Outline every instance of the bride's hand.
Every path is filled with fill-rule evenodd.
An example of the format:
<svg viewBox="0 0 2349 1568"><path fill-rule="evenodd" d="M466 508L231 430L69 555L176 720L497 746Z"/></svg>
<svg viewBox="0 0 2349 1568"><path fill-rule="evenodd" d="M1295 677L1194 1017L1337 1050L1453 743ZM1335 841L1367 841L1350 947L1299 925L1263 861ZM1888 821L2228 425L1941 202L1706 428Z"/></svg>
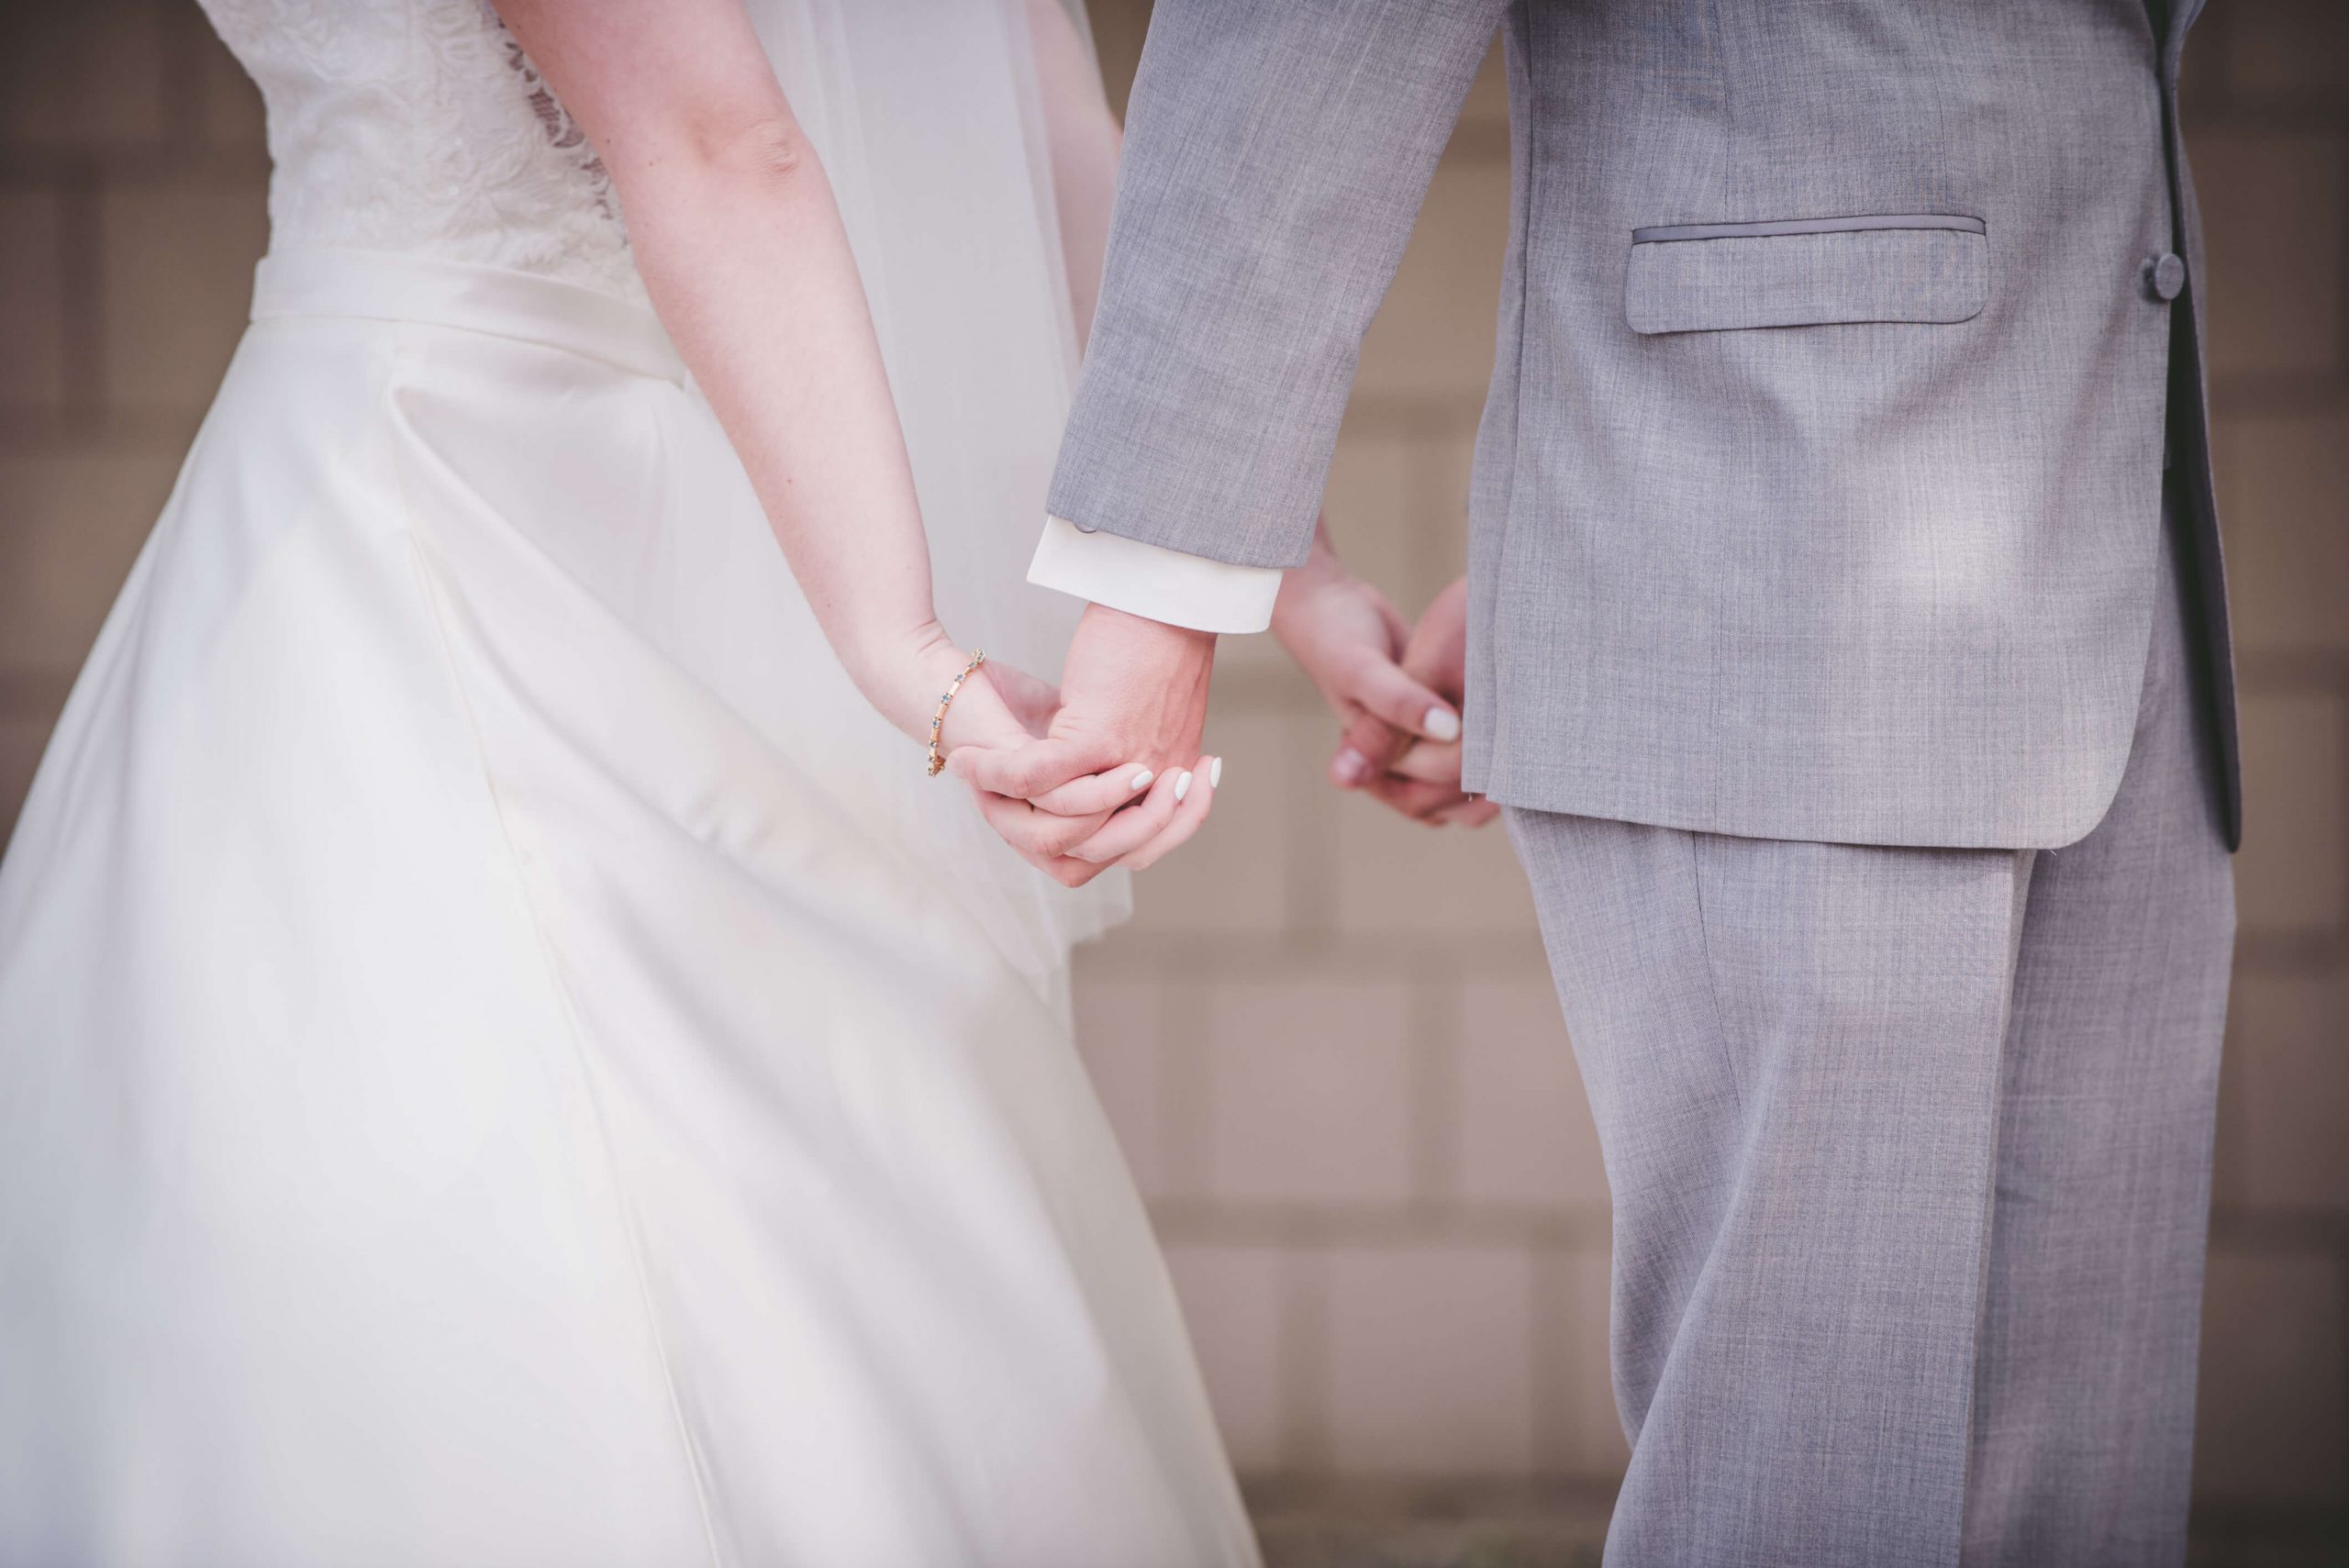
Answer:
<svg viewBox="0 0 2349 1568"><path fill-rule="evenodd" d="M985 818L1023 858L1066 886L1081 886L1115 864L1141 869L1190 835L1210 805L1220 760L1202 758L1199 770L1166 769L1161 773L1141 764L1129 764L1063 784L1033 800L990 791L974 781L969 785ZM1020 747L973 749L1009 756ZM1020 745L1041 744L1032 736Z"/></svg>
<svg viewBox="0 0 2349 1568"><path fill-rule="evenodd" d="M1062 882L1074 886L1113 863L1141 869L1181 843L1202 824L1214 795L1221 762L1198 754L1215 638L1097 605L1087 607L1069 649L1063 706L1052 713L1046 739L1018 748L965 750L953 755L953 771L977 789L989 820L1013 845L1042 855L1037 862ZM1098 832L1074 838L1051 812L1098 808L1116 800L1121 784L1129 800ZM1081 790L1110 784L1087 799L1069 799L1073 773ZM1133 760L1108 769L1104 764L1121 756Z"/></svg>
<svg viewBox="0 0 2349 1568"><path fill-rule="evenodd" d="M1119 809L1135 802L1155 802L1154 775L1147 766L1129 764L1074 778L1030 800L973 790L985 817L1024 858L1067 885L1079 885L1104 867L1068 857L1067 851L1092 839ZM1058 688L1009 663L992 658L970 672L949 706L941 735L941 750L950 756L959 750L1010 753L1034 744L1046 734L1061 703ZM918 637L907 682L918 699L901 703L897 724L925 742L938 700L968 665L969 654L935 628Z"/></svg>

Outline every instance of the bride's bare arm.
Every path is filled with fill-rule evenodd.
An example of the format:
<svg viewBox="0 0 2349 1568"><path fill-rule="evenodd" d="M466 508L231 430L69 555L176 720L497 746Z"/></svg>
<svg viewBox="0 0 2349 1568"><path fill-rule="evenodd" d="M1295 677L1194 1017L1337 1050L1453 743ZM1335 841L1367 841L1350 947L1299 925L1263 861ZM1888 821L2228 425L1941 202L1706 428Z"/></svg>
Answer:
<svg viewBox="0 0 2349 1568"><path fill-rule="evenodd" d="M966 657L935 618L927 547L909 467L864 294L826 174L797 124L739 0L496 0L496 8L566 108L590 138L613 180L640 272L659 315L739 452L777 538L831 645L865 696L902 731L923 739L939 696ZM988 692L975 682L955 704L955 728L974 742L1005 743Z"/></svg>

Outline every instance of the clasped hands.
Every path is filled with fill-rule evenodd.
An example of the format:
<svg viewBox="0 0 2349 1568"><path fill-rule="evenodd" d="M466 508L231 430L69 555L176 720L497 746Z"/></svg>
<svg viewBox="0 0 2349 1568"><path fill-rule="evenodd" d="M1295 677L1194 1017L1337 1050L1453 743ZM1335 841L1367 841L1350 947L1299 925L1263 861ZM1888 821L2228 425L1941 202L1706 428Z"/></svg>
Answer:
<svg viewBox="0 0 2349 1568"><path fill-rule="evenodd" d="M1216 637L1097 606L1088 606L1070 648L1060 689L993 662L982 669L991 686L961 728L950 723L949 771L971 786L987 821L1025 858L1069 887L1081 885L1112 865L1146 868L1192 837L1211 811L1223 761L1200 753ZM1275 634L1314 682L1343 727L1329 774L1338 787L1366 792L1406 817L1432 825L1484 826L1498 808L1461 790L1460 704L1464 662L1464 582L1439 595L1415 629L1377 590L1347 571L1318 533L1311 559L1286 575L1272 623Z"/></svg>

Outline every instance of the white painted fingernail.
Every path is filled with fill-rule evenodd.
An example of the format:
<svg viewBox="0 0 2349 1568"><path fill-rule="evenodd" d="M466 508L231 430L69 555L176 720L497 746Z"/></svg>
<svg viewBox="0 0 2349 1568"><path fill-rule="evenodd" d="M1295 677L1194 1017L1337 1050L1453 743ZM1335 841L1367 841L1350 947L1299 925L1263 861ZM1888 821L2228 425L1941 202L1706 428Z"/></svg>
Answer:
<svg viewBox="0 0 2349 1568"><path fill-rule="evenodd" d="M1211 787L1219 787L1223 766L1223 759L1219 755L1210 760L1209 779Z"/></svg>
<svg viewBox="0 0 2349 1568"><path fill-rule="evenodd" d="M1179 803L1183 801L1192 782L1193 774L1186 771L1178 774L1174 785L1174 799Z"/></svg>
<svg viewBox="0 0 2349 1568"><path fill-rule="evenodd" d="M1152 770L1143 769L1137 772L1130 781L1130 792L1139 792L1147 787L1156 776Z"/></svg>
<svg viewBox="0 0 2349 1568"><path fill-rule="evenodd" d="M1426 733L1432 739L1442 742L1449 742L1457 739L1460 733L1460 719L1449 709L1440 706L1430 707L1424 717L1423 724Z"/></svg>

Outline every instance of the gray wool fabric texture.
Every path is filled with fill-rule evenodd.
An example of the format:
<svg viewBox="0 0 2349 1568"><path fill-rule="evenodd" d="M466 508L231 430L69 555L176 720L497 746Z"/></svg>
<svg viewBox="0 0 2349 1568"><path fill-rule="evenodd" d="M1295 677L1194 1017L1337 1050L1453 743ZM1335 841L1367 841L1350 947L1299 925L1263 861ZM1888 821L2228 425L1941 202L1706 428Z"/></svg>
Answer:
<svg viewBox="0 0 2349 1568"><path fill-rule="evenodd" d="M2199 0L1158 0L1134 93L1104 291L1050 506L1083 527L1245 565L1304 559L1358 354L1469 83L1497 28L1509 65L1513 208L1493 377L1472 483L1466 784L1508 805L1605 1153L1614 1202L1613 1379L1632 1451L1609 1531L1609 1568L2172 1568L2183 1560L2212 1123L2234 913L2227 851L2240 836L2233 700L2200 365L2201 235L2175 122L2176 64Z"/></svg>
<svg viewBox="0 0 2349 1568"><path fill-rule="evenodd" d="M1733 1564L1837 1568L2173 1568L2184 1559L2211 1145L2235 910L2216 761L2176 573L2165 570L2127 763L2113 806L2086 840L2060 851L1943 850L1766 840L1510 809L1614 1193L1613 1373L1632 1453L1607 1544L1609 1568Z"/></svg>
<svg viewBox="0 0 2349 1568"><path fill-rule="evenodd" d="M2152 264L2178 249L2197 310L2201 242L2167 100L2194 0L2157 37L2142 0L1917 5L1911 0L1161 0L1135 84L1103 298L1050 501L1052 513L1089 528L1245 565L1295 565L1306 554L1364 332L1389 283L1461 102L1497 27L1508 53L1514 200L1493 379L1473 480L1467 784L1528 808L1774 839L2024 849L2076 841L2104 815L2125 763L2153 606L2173 308L2150 284ZM2199 373L2188 367L2179 428L2205 655L2217 672L2232 829L2232 716Z"/></svg>

